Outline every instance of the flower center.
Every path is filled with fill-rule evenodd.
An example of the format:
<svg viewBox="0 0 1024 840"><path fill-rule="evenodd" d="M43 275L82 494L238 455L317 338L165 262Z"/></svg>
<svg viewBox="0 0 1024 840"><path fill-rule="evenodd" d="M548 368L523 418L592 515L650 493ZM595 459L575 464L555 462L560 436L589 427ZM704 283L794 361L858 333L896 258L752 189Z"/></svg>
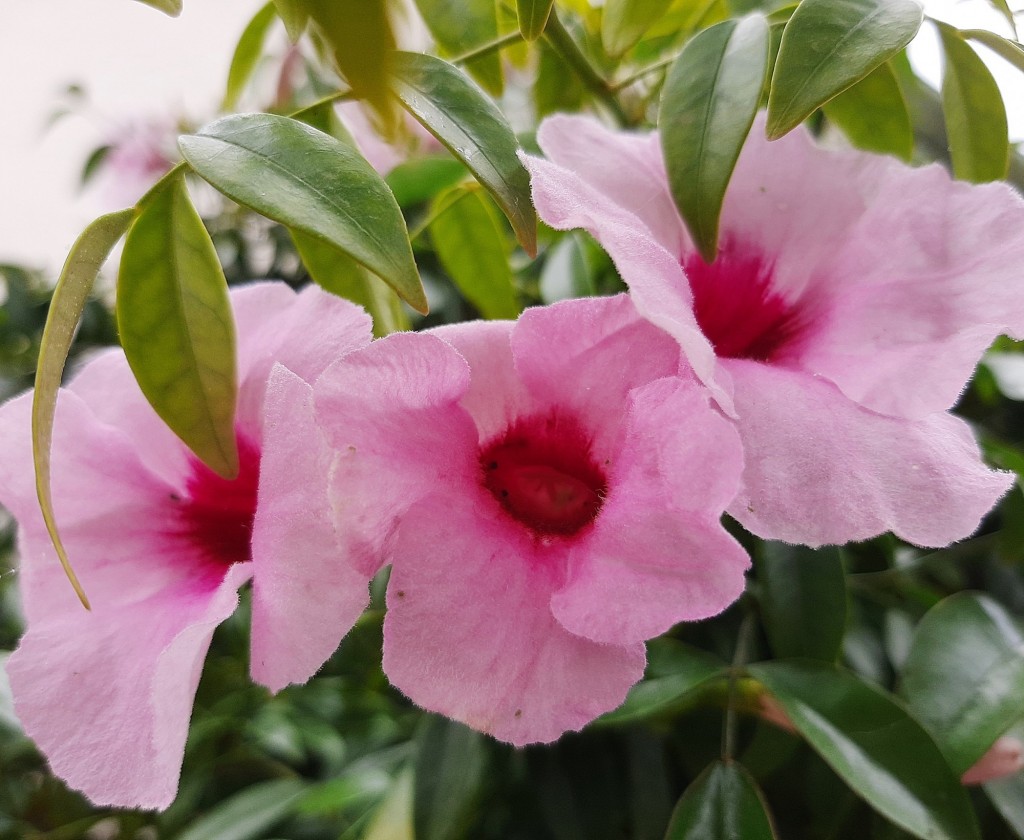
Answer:
<svg viewBox="0 0 1024 840"><path fill-rule="evenodd" d="M716 260L709 266L697 252L684 257L683 264L693 295L695 316L700 327L720 357L770 361L798 337L802 326L798 307L782 298L772 287L772 267L760 255L737 252L728 242L723 242Z"/></svg>
<svg viewBox="0 0 1024 840"><path fill-rule="evenodd" d="M572 535L596 519L607 490L607 482L604 474L591 457L589 439L576 421L553 414L518 419L501 435L481 449L480 459L484 485L511 516L541 535Z"/></svg>
<svg viewBox="0 0 1024 840"><path fill-rule="evenodd" d="M231 481L218 475L194 456L190 457L192 473L187 480L185 498L173 497L179 505L178 514L182 527L181 532L204 561L224 567L251 559L251 540L257 497L260 453L258 447L246 438L238 436L239 475Z"/></svg>

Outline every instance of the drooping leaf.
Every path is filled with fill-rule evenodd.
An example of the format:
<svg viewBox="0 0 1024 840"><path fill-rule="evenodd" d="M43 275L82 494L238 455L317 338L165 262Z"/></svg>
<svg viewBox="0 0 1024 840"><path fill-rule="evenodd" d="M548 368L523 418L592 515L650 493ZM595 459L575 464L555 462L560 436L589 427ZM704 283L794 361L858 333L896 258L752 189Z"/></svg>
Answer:
<svg viewBox="0 0 1024 840"><path fill-rule="evenodd" d="M284 24L291 42L296 43L304 32L308 21L308 15L303 4L302 0L273 0L277 13Z"/></svg>
<svg viewBox="0 0 1024 840"><path fill-rule="evenodd" d="M133 208L102 216L91 223L76 240L66 260L54 291L43 332L36 370L32 407L32 435L36 490L44 522L64 571L84 606L90 605L74 572L60 537L52 505L50 459L54 419L58 393L66 361L79 323L99 269L130 225L135 213Z"/></svg>
<svg viewBox="0 0 1024 840"><path fill-rule="evenodd" d="M477 188L458 187L441 196L437 201L430 226L431 239L440 262L461 292L486 319L515 319L520 313L513 276L509 266L507 249L500 221L490 200Z"/></svg>
<svg viewBox="0 0 1024 840"><path fill-rule="evenodd" d="M442 192L458 183L469 173L461 162L447 157L431 156L400 163L385 176L385 181L393 193L399 205L404 208L413 206L433 198Z"/></svg>
<svg viewBox="0 0 1024 840"><path fill-rule="evenodd" d="M417 738L417 749L414 767L413 821L417 840L456 840L465 836L465 830L485 777L487 754L483 736L467 727L439 716L428 716Z"/></svg>
<svg viewBox="0 0 1024 840"><path fill-rule="evenodd" d="M729 762L715 761L687 788L675 808L664 840L774 840L775 836L763 797L755 781L741 765L734 761Z"/></svg>
<svg viewBox="0 0 1024 840"><path fill-rule="evenodd" d="M268 832L287 815L292 807L307 789L305 783L297 779L280 779L253 785L228 798L188 826L178 836L179 840L255 840L273 835Z"/></svg>
<svg viewBox="0 0 1024 840"><path fill-rule="evenodd" d="M988 30L978 29L961 30L962 37L977 41L995 52L1001 57L1012 64L1024 73L1024 47L1019 42L1005 38Z"/></svg>
<svg viewBox="0 0 1024 840"><path fill-rule="evenodd" d="M553 4L555 0L517 0L518 19L520 32L527 41L533 41L541 35L547 23Z"/></svg>
<svg viewBox="0 0 1024 840"><path fill-rule="evenodd" d="M902 707L880 689L839 668L822 663L792 663L779 661L748 666L748 671L774 695L799 733L850 787L889 820L919 838L927 840L977 840L979 833L967 794L930 736Z"/></svg>
<svg viewBox="0 0 1024 840"><path fill-rule="evenodd" d="M711 681L726 676L726 665L712 655L700 649L672 639L663 638L650 641L647 646L648 664L644 680L632 687L624 702L618 709L606 714L599 719L602 724L616 724L630 723L663 713L670 710L704 687Z"/></svg>
<svg viewBox="0 0 1024 840"><path fill-rule="evenodd" d="M391 333L408 329L409 325L398 296L378 277L331 244L297 230L290 230L290 234L302 261L314 282L329 292L349 300L363 307L373 319L373 329L375 337L382 337Z"/></svg>
<svg viewBox="0 0 1024 840"><path fill-rule="evenodd" d="M531 200L529 175L517 156L519 144L503 114L484 93L456 68L440 59L425 54L399 53L396 58L396 91L406 109L462 162L491 194L509 219L521 244L530 255L536 255L536 217Z"/></svg>
<svg viewBox="0 0 1024 840"><path fill-rule="evenodd" d="M157 9L172 17L177 17L181 13L183 6L182 0L138 0L138 1Z"/></svg>
<svg viewBox="0 0 1024 840"><path fill-rule="evenodd" d="M688 43L672 66L662 93L659 114L660 137L674 200L705 261L712 262L717 252L718 225L726 189L757 110L767 65L769 31L764 16L754 14L738 21L728 20L701 32Z"/></svg>
<svg viewBox="0 0 1024 840"><path fill-rule="evenodd" d="M268 2L252 18L239 39L230 64L224 99L221 107L225 112L234 109L241 93L251 77L259 59L269 28L277 17L276 10L273 2Z"/></svg>
<svg viewBox="0 0 1024 840"><path fill-rule="evenodd" d="M939 29L946 60L942 86L942 105L954 175L958 178L976 183L997 180L1005 177L1009 164L1009 151L1007 117L999 88L985 64L954 28L939 22Z"/></svg>
<svg viewBox="0 0 1024 840"><path fill-rule="evenodd" d="M116 307L118 326L127 359L142 391L156 412L201 460L221 476L234 479L239 469L234 420L236 397L236 363L234 323L225 280L214 246L188 195L181 171L162 181L139 202L137 216L127 235L118 276Z"/></svg>
<svg viewBox="0 0 1024 840"><path fill-rule="evenodd" d="M846 623L846 588L844 568L838 549L831 547L815 550L773 542L765 542L756 562L762 617L773 652L780 658L808 658L834 662L841 649Z"/></svg>
<svg viewBox="0 0 1024 840"><path fill-rule="evenodd" d="M1007 22L1014 34L1014 37L1019 40L1019 36L1014 11L1011 9L1007 0L989 0L989 4L999 12Z"/></svg>
<svg viewBox="0 0 1024 840"><path fill-rule="evenodd" d="M844 90L853 85L906 46L918 31L923 19L922 8L916 0L804 0L796 9L785 29L771 85L766 129L769 139L781 137L797 126L816 109Z"/></svg>
<svg viewBox="0 0 1024 840"><path fill-rule="evenodd" d="M604 6L601 27L602 42L609 55L620 56L637 43L654 23L667 12L673 4L673 0L609 0Z"/></svg>
<svg viewBox="0 0 1024 840"><path fill-rule="evenodd" d="M427 303L413 257L401 211L383 180L357 152L339 141L300 122L267 114L227 116L204 128L199 134L182 136L179 142L184 158L204 178L229 197L289 227L327 241L379 276L416 310L426 313Z"/></svg>
<svg viewBox="0 0 1024 840"><path fill-rule="evenodd" d="M954 770L961 775L982 756L997 738L1022 716L1022 699L1024 695L1024 633L1004 608L986 596L970 592L959 592L932 608L917 626L902 676L901 691L916 718L931 732Z"/></svg>
<svg viewBox="0 0 1024 840"><path fill-rule="evenodd" d="M445 55L455 56L496 40L499 35L499 30L495 0L414 0L431 34ZM466 69L491 95L500 96L503 91L503 79L500 54L492 51L465 63Z"/></svg>
<svg viewBox="0 0 1024 840"><path fill-rule="evenodd" d="M908 162L913 155L914 135L908 108L894 73L889 64L882 64L860 81L835 97L823 106L826 117L838 126L855 146L868 151L892 154Z"/></svg>

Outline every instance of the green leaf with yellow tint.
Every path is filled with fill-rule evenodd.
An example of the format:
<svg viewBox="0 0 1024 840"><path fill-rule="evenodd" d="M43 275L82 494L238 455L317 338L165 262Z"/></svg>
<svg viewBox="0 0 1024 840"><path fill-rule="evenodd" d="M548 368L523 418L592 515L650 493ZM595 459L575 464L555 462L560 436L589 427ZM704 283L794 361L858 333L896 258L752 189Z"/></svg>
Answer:
<svg viewBox="0 0 1024 840"><path fill-rule="evenodd" d="M521 34L527 41L532 41L538 38L543 32L551 12L554 0L517 0L518 21Z"/></svg>
<svg viewBox="0 0 1024 840"><path fill-rule="evenodd" d="M71 584L85 607L89 607L88 600L74 572L59 534L52 503L50 455L57 398L67 358L80 320L97 274L113 248L128 229L135 214L134 208L102 216L91 223L76 240L66 260L54 291L43 332L36 371L32 407L32 439L36 489L43 518L58 557Z"/></svg>
<svg viewBox="0 0 1024 840"><path fill-rule="evenodd" d="M240 95L256 67L269 29L277 16L273 3L268 3L259 10L246 27L238 42L230 64L224 99L221 108L224 112L234 109Z"/></svg>
<svg viewBox="0 0 1024 840"><path fill-rule="evenodd" d="M234 420L237 391L234 323L224 275L211 239L189 197L180 169L162 180L138 204L138 214L127 235L118 276L116 308L119 331L127 359L141 390L156 412L205 464L224 478L235 478L239 468Z"/></svg>
<svg viewBox="0 0 1024 840"><path fill-rule="evenodd" d="M292 43L297 42L304 32L308 21L308 15L301 0L273 0L277 13L284 24Z"/></svg>
<svg viewBox="0 0 1024 840"><path fill-rule="evenodd" d="M854 146L872 152L892 154L908 162L912 157L914 142L912 124L907 105L890 64L883 64L857 83L835 97L823 106L826 117L841 129Z"/></svg>
<svg viewBox="0 0 1024 840"><path fill-rule="evenodd" d="M995 52L1002 58L1012 64L1020 71L1024 73L1024 47L1019 42L1005 38L988 30L976 29L961 30L961 36L978 42Z"/></svg>
<svg viewBox="0 0 1024 840"><path fill-rule="evenodd" d="M519 144L503 114L481 90L457 68L440 59L425 54L399 53L396 58L395 89L406 109L462 162L491 194L511 223L522 246L532 256L536 254L536 217L531 200L529 175L517 155Z"/></svg>
<svg viewBox="0 0 1024 840"><path fill-rule="evenodd" d="M604 4L601 25L602 42L609 55L620 56L637 43L654 23L667 12L673 4L673 0L610 0Z"/></svg>
<svg viewBox="0 0 1024 840"><path fill-rule="evenodd" d="M183 6L182 0L137 0L156 9L157 9L172 17L180 16Z"/></svg>
<svg viewBox="0 0 1024 840"><path fill-rule="evenodd" d="M230 198L282 224L328 242L383 279L412 307L425 314L428 305L415 264L402 213L387 185L358 152L338 140L296 120L267 114L249 114L225 117L204 128L199 134L182 136L178 141L184 157L197 173Z"/></svg>

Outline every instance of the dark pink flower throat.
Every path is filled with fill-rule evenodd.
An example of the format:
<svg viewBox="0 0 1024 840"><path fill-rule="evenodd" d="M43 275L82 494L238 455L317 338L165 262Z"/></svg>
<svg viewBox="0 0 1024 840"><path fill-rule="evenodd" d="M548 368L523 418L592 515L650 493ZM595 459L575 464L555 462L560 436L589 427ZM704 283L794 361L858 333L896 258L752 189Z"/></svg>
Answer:
<svg viewBox="0 0 1024 840"><path fill-rule="evenodd" d="M717 259L709 266L697 252L686 257L682 262L693 294L695 318L720 357L770 361L788 347L799 335L802 324L798 307L787 301L774 290L772 284L773 268L761 255L738 253L728 242L723 242Z"/></svg>
<svg viewBox="0 0 1024 840"><path fill-rule="evenodd" d="M194 456L190 456L191 474L187 480L185 498L177 498L179 506L178 513L181 525L180 534L191 543L194 550L206 563L225 567L251 559L251 539L257 500L260 452L256 445L240 435L238 439L239 463L239 475L233 480L223 479Z"/></svg>
<svg viewBox="0 0 1024 840"><path fill-rule="evenodd" d="M541 535L572 535L596 519L607 490L607 481L603 471L595 464L590 451L590 441L577 422L553 413L516 420L504 433L482 448L480 456L484 484L508 514Z"/></svg>

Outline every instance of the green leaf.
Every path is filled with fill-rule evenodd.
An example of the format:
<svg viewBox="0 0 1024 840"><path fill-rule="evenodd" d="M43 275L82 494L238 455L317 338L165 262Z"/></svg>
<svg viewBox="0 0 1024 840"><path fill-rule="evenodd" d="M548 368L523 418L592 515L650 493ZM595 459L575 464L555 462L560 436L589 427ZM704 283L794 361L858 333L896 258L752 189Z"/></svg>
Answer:
<svg viewBox="0 0 1024 840"><path fill-rule="evenodd" d="M465 726L435 715L424 718L424 724L417 738L417 749L414 767L414 785L413 808L414 836L419 840L455 840L466 836L465 831L485 777L487 758L486 747L483 736Z"/></svg>
<svg viewBox="0 0 1024 840"><path fill-rule="evenodd" d="M245 28L238 42L230 64L224 99L221 107L225 112L234 109L241 93L251 77L259 59L269 28L277 17L274 2L269 2L260 9Z"/></svg>
<svg viewBox="0 0 1024 840"><path fill-rule="evenodd" d="M771 85L766 129L769 139L777 139L792 130L819 107L844 90L857 82L906 46L918 31L923 19L922 8L916 0L802 0L785 28Z"/></svg>
<svg viewBox="0 0 1024 840"><path fill-rule="evenodd" d="M163 12L172 17L176 17L180 15L183 7L182 0L137 0Z"/></svg>
<svg viewBox="0 0 1024 840"><path fill-rule="evenodd" d="M316 102L309 106L288 115L291 119L297 120L315 129L331 136L348 146L358 151L357 144L349 131L338 115L334 98Z"/></svg>
<svg viewBox="0 0 1024 840"><path fill-rule="evenodd" d="M977 41L995 52L1024 73L1024 47L1016 41L1005 38L988 30L976 29L969 29L960 31L962 37Z"/></svg>
<svg viewBox="0 0 1024 840"><path fill-rule="evenodd" d="M728 20L705 30L689 41L672 66L662 92L659 114L660 137L674 200L705 261L712 262L717 252L718 227L724 197L741 149L754 119L763 85L768 59L769 30L764 17L754 14L738 21Z"/></svg>
<svg viewBox="0 0 1024 840"><path fill-rule="evenodd" d="M135 213L133 208L102 216L91 223L76 240L66 260L53 293L42 336L36 370L32 407L32 434L33 456L37 494L44 522L64 571L84 606L90 606L73 570L59 534L52 503L50 457L56 403L68 354L97 274L115 245L129 228Z"/></svg>
<svg viewBox="0 0 1024 840"><path fill-rule="evenodd" d="M529 175L517 156L519 144L503 114L483 92L455 67L437 58L424 54L398 53L395 64L396 91L406 109L462 162L491 194L510 221L522 246L532 256L536 254L536 217L531 200Z"/></svg>
<svg viewBox="0 0 1024 840"><path fill-rule="evenodd" d="M361 840L417 840L413 827L413 773L407 768L397 778L387 796L376 812L366 831Z"/></svg>
<svg viewBox="0 0 1024 840"><path fill-rule="evenodd" d="M408 330L409 325L398 296L377 277L344 253L328 243L297 230L289 230L290 234L302 261L314 281L327 291L360 305L368 312L373 320L374 336L381 337L399 331Z"/></svg>
<svg viewBox="0 0 1024 840"><path fill-rule="evenodd" d="M847 601L845 575L839 550L833 546L816 550L774 542L765 542L756 562L757 576L760 587L760 605L766 631L773 651L778 658L808 658L834 662L841 649L845 630Z"/></svg>
<svg viewBox="0 0 1024 840"><path fill-rule="evenodd" d="M1016 19L1013 11L1006 0L989 0L989 4L1001 14L1010 26L1015 38L1019 40L1019 36L1017 28Z"/></svg>
<svg viewBox="0 0 1024 840"><path fill-rule="evenodd" d="M1012 617L996 602L978 593L959 592L932 608L917 626L902 676L901 692L915 716L933 735L954 771L961 774L971 767L1006 730L1022 717L1022 699L1024 695L1024 636Z"/></svg>
<svg viewBox="0 0 1024 840"><path fill-rule="evenodd" d="M949 145L953 172L957 178L978 183L1002 179L1006 175L1009 165L1009 144L1006 112L998 86L983 61L952 26L938 23L946 59L942 88L942 105Z"/></svg>
<svg viewBox="0 0 1024 840"><path fill-rule="evenodd" d="M309 16L301 0L273 0L277 13L284 24L291 42L296 43L304 32L307 24Z"/></svg>
<svg viewBox="0 0 1024 840"><path fill-rule="evenodd" d="M748 666L749 673L763 684L780 703L797 730L845 782L883 816L915 836L929 840L978 840L979 834L968 797L932 739L910 715L885 692L842 669L822 663L771 662Z"/></svg>
<svg viewBox="0 0 1024 840"><path fill-rule="evenodd" d="M540 297L545 304L569 298L595 296L597 292L594 281L593 270L578 234L572 233L561 239L547 251L539 282Z"/></svg>
<svg viewBox="0 0 1024 840"><path fill-rule="evenodd" d="M183 175L180 170L158 183L138 204L138 214L127 235L118 276L116 308L118 326L127 359L141 390L156 412L205 464L224 478L235 478L239 467L234 422L236 396L235 329L224 276L213 243L187 193Z"/></svg>
<svg viewBox="0 0 1024 840"><path fill-rule="evenodd" d="M872 152L892 154L906 161L910 160L913 154L914 138L911 120L905 99L890 64L882 64L860 81L835 97L823 106L826 117L841 129L856 147Z"/></svg>
<svg viewBox="0 0 1024 840"><path fill-rule="evenodd" d="M199 174L227 196L287 226L329 242L388 283L413 309L426 313L427 302L413 258L402 213L383 180L357 152L336 139L294 120L265 113L224 117L203 129L199 134L182 136L179 142L184 157Z"/></svg>
<svg viewBox="0 0 1024 840"><path fill-rule="evenodd" d="M665 840L774 840L775 836L763 797L755 781L743 767L734 761L727 762L717 761L711 764L687 789L675 808L665 836Z"/></svg>
<svg viewBox="0 0 1024 840"><path fill-rule="evenodd" d="M667 12L673 4L673 0L609 0L604 6L601 27L602 42L609 55L620 56L637 43L654 23Z"/></svg>
<svg viewBox="0 0 1024 840"><path fill-rule="evenodd" d="M517 0L517 11L520 32L527 41L532 41L536 39L543 33L553 6L554 0Z"/></svg>
<svg viewBox="0 0 1024 840"><path fill-rule="evenodd" d="M726 676L726 665L707 652L672 639L663 638L650 641L647 646L648 662L645 679L632 688L622 706L598 719L603 724L617 724L631 723L670 711L681 704L711 681Z"/></svg>
<svg viewBox="0 0 1024 840"><path fill-rule="evenodd" d="M462 162L446 157L430 156L400 163L385 176L385 181L393 193L399 205L404 208L414 206L433 198L441 192L459 183L468 173Z"/></svg>
<svg viewBox="0 0 1024 840"><path fill-rule="evenodd" d="M221 802L217 806L194 822L178 835L178 840L252 840L269 836L268 831L288 814L295 802L302 796L306 789L305 783L296 779L281 779L253 785Z"/></svg>
<svg viewBox="0 0 1024 840"><path fill-rule="evenodd" d="M498 39L499 31L495 0L414 0L431 34L445 55L452 56L474 49ZM491 95L500 96L503 90L503 79L500 53L491 52L467 62L466 69Z"/></svg>
<svg viewBox="0 0 1024 840"><path fill-rule="evenodd" d="M465 297L487 319L515 319L521 310L517 300L514 278L509 267L507 248L499 217L494 213L492 202L478 189L458 187L438 198L430 225L431 239L442 266Z"/></svg>

